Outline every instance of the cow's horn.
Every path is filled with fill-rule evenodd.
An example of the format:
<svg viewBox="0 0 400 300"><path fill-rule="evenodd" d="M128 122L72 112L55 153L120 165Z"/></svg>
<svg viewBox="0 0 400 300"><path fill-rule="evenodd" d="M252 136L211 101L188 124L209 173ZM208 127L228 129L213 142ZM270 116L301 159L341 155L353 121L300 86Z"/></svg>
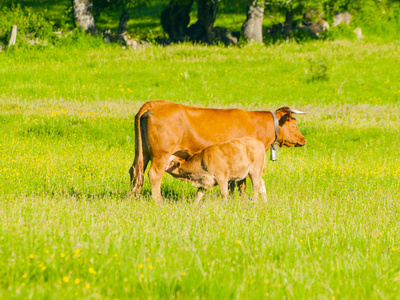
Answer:
<svg viewBox="0 0 400 300"><path fill-rule="evenodd" d="M299 110L290 109L289 111L293 113L294 114L307 114L307 112L297 111Z"/></svg>

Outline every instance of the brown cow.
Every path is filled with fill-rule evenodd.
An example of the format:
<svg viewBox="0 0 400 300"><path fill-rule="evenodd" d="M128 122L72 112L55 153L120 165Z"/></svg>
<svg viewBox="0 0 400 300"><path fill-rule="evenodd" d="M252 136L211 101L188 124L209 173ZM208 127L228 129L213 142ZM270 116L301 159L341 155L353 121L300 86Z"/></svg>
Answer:
<svg viewBox="0 0 400 300"><path fill-rule="evenodd" d="M135 118L135 158L132 166L129 171L131 184L133 188L132 193L140 193L143 185L143 178L148 162L152 161L149 174L152 195L157 203L162 202L160 190L161 180L169 159L171 155L179 151L184 151L191 155L211 145L227 141L236 138L249 136L262 141L266 152L275 141L282 147L304 146L306 141L299 130L293 114L299 112L292 110L288 107L283 107L275 111L279 125L279 132L276 139L273 113L266 111L247 111L239 109L218 109L195 107L162 100L156 100L145 103L139 110Z"/></svg>
<svg viewBox="0 0 400 300"><path fill-rule="evenodd" d="M183 180L188 181L199 188L196 195L198 201L204 196L204 189L210 189L216 185L219 185L222 197L226 199L228 195L228 182L243 181L248 175L252 182L255 199L257 199L260 191L264 201L267 201L265 186L262 176L265 163L265 151L264 144L260 141L250 137L244 137L212 145L190 156L185 152L179 152L170 157L170 161L166 169L166 171L176 178Z"/></svg>

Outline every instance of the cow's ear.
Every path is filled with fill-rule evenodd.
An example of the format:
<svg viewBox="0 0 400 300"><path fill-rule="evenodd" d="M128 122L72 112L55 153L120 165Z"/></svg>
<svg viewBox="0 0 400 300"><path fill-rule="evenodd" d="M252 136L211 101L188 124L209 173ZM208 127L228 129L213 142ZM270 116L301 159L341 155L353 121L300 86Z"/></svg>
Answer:
<svg viewBox="0 0 400 300"><path fill-rule="evenodd" d="M191 156L190 155L188 152L184 151L178 151L173 154L173 155L179 158L186 160L189 160L187 159Z"/></svg>
<svg viewBox="0 0 400 300"><path fill-rule="evenodd" d="M276 110L276 112L283 112L281 113L285 114L290 112L290 108L285 106L286 107L282 107Z"/></svg>
<svg viewBox="0 0 400 300"><path fill-rule="evenodd" d="M290 112L285 114L279 119L279 126L283 126L286 121L290 120L291 116L291 113Z"/></svg>

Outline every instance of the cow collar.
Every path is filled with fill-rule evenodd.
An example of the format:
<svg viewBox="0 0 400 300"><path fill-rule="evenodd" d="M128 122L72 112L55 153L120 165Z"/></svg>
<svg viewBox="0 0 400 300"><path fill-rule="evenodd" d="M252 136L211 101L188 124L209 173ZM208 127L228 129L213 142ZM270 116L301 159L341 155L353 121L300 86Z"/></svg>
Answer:
<svg viewBox="0 0 400 300"><path fill-rule="evenodd" d="M273 143L272 142L272 147L275 151L279 146L278 136L279 132L279 125L278 118L275 112L272 112L273 119L274 121L275 135L275 139Z"/></svg>

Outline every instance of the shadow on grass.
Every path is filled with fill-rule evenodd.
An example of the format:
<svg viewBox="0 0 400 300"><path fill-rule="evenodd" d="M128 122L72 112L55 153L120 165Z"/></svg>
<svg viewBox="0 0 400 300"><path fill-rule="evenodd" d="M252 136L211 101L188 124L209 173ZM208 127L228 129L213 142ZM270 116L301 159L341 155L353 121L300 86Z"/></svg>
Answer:
<svg viewBox="0 0 400 300"><path fill-rule="evenodd" d="M153 201L151 191L149 187L144 187L139 195L131 195L129 190L102 191L96 192L88 192L76 190L71 188L63 194L71 198L82 199L96 200L103 199L112 199L124 201L130 200L135 201L142 201L149 202ZM193 202L195 198L195 194L189 191L181 191L168 186L166 187L162 187L161 192L162 197L164 201L173 202ZM52 196L56 196L58 193L48 193Z"/></svg>
<svg viewBox="0 0 400 300"><path fill-rule="evenodd" d="M105 198L110 199L118 199L122 200L127 198L127 194L126 190L107 191L91 192L87 192L83 191L75 190L73 188L69 188L64 194L70 197L80 199L82 198L87 199L92 199L92 200ZM57 195L55 193L51 193L52 197L53 196Z"/></svg>
<svg viewBox="0 0 400 300"><path fill-rule="evenodd" d="M164 199L168 199L168 201L175 202L193 202L195 198L195 194L190 192L186 190L182 192L182 191L173 188L173 187L168 186L161 188L161 194L163 198Z"/></svg>

